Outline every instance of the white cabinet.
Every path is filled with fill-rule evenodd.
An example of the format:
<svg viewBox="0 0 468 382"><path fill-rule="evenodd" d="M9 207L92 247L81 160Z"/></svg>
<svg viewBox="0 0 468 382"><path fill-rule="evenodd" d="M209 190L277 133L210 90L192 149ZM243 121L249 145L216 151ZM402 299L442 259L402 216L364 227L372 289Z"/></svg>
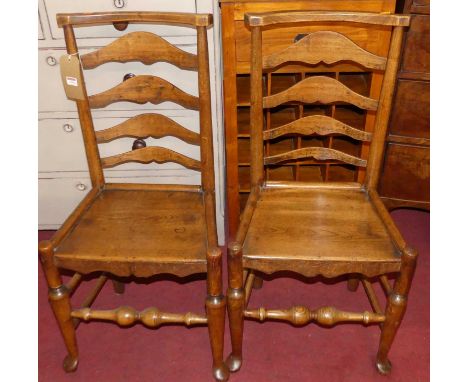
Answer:
<svg viewBox="0 0 468 382"><path fill-rule="evenodd" d="M180 1L168 0L61 0L44 0L51 28L51 34L54 39L64 39L63 32L57 25L55 18L56 13L85 12L138 11L183 12L196 12L196 0L184 0ZM112 26L101 26L94 28L76 28L75 35L77 39L88 38L117 37L120 33ZM159 25L146 25L144 29L162 36L183 36L195 35L197 31L193 28ZM142 29L139 25L132 25L130 24L125 32L129 32Z"/></svg>
<svg viewBox="0 0 468 382"><path fill-rule="evenodd" d="M168 0L39 0L38 38L39 42L38 62L39 84L39 119L38 123L39 149L39 229L56 229L83 198L91 187L79 121L75 104L66 98L60 78L59 58L66 52L62 29L57 27L55 17L57 13L76 12L129 11L218 12L217 0L186 0L177 2ZM119 84L126 73L155 75L167 80L189 94L198 95L197 72L182 70L168 63L149 65L138 63L108 63L92 70L86 70L84 74L89 96L101 92ZM224 244L224 151L222 131L220 67L218 50L219 16L214 14L216 26L207 33L209 39L215 160L218 233L220 244ZM170 26L131 25L124 31L118 31L112 26L74 28L81 54L94 50L133 30L145 30L158 34L187 52L196 53L196 30L192 28L178 28ZM95 130L102 130L113 126L139 113L154 111L165 115L190 130L199 132L198 112L184 109L175 103L167 102L156 105L149 103L142 105L125 102L120 102L92 111ZM200 184L200 173L173 163L143 165L138 163L129 163L104 170L106 181L113 182L163 183L180 184ZM170 147L191 158L199 159L199 147L188 144L174 137L166 137L157 140L158 146ZM99 145L100 155L104 157L131 150L133 139L125 138ZM156 143L151 138L146 141L151 145Z"/></svg>

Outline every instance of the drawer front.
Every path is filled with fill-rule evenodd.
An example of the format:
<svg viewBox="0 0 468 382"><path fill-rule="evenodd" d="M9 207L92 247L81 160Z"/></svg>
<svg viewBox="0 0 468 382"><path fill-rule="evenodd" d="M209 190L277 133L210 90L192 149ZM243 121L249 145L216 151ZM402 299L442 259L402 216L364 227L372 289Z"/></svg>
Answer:
<svg viewBox="0 0 468 382"><path fill-rule="evenodd" d="M407 13L428 14L430 13L430 0L411 0L408 8L406 11Z"/></svg>
<svg viewBox="0 0 468 382"><path fill-rule="evenodd" d="M307 26L283 28L278 28L267 30L262 34L262 52L264 56L280 51L293 44L296 37L300 34L309 33L325 29L335 31L343 34L347 36L357 44L363 48L375 54L385 56L389 45L390 37L390 30L386 27L373 27L369 28L350 25L348 26L312 25L314 26ZM251 34L245 25L243 21L235 21L235 29L237 69L237 73L248 73L250 66ZM350 63L342 71L363 70L358 65L354 65ZM326 71L323 66L316 70Z"/></svg>
<svg viewBox="0 0 468 382"><path fill-rule="evenodd" d="M175 2L172 0L82 0L78 1L74 0L45 0L46 7L53 39L64 39L63 30L57 26L56 15L58 13L85 12L85 13L96 12L131 11L156 11L165 12L169 11L186 12L196 12L196 0L186 0ZM88 38L95 38L116 37L122 34L111 25L108 26L100 26L75 28L75 35L77 39ZM195 29L185 27L158 25L145 25L144 29L162 36L196 35ZM141 24L130 24L125 31L125 33L141 29Z"/></svg>
<svg viewBox="0 0 468 382"><path fill-rule="evenodd" d="M389 143L387 148L383 172L380 184L381 195L386 197L426 202L430 201L430 148L424 147L395 144Z"/></svg>
<svg viewBox="0 0 468 382"><path fill-rule="evenodd" d="M87 164L79 120L75 119L44 119L39 121L39 171L43 173L48 172L77 171L87 171ZM190 174L194 172L174 163L156 164L127 163L107 170L106 175L127 170L138 171L164 171L164 177L172 176L170 170L175 170L178 175L181 170ZM200 155L199 146L188 144L174 137L166 137L159 139L149 138L145 140L149 146L160 146L169 148L192 158L199 159ZM100 144L99 148L102 158L131 150L134 138L121 138L108 143ZM193 131L199 132L199 124L198 116L169 116L176 122ZM128 118L94 118L95 130L106 129L126 120Z"/></svg>
<svg viewBox="0 0 468 382"><path fill-rule="evenodd" d="M198 96L198 87L197 72L180 69L170 64L161 62L150 66L135 62L123 64L119 63L108 63L91 70L86 70L84 73L88 94L92 95L107 90L121 83L125 74L130 73L137 75L148 74L158 76L167 80L186 92L193 95ZM39 112L64 111L76 111L75 102L67 99L63 88L60 74L59 59L67 51L60 49L39 50L38 56L39 64ZM133 110L164 109L184 109L173 102L164 102L158 105L147 103L143 105L126 102L117 102L99 110ZM180 47L191 52L196 52L196 46ZM91 51L90 49L83 49L81 54Z"/></svg>
<svg viewBox="0 0 468 382"><path fill-rule="evenodd" d="M409 72L430 73L430 17L422 15L413 15L412 18L410 27L407 33L402 62L402 71Z"/></svg>
<svg viewBox="0 0 468 382"><path fill-rule="evenodd" d="M403 80L399 80L397 86L394 105L390 127L390 134L422 138L430 138L430 86L429 82L421 81Z"/></svg>
<svg viewBox="0 0 468 382"><path fill-rule="evenodd" d="M85 175L82 177L73 178L45 179L39 179L38 189L39 201L39 210L38 212L40 228L53 228L51 226L56 226L62 224L91 188L91 183L89 177Z"/></svg>

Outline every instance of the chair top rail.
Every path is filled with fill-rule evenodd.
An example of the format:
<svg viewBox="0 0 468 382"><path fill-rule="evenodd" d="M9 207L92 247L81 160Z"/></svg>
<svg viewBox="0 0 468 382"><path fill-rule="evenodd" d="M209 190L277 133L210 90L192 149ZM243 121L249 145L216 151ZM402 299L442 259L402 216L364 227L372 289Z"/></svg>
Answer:
<svg viewBox="0 0 468 382"><path fill-rule="evenodd" d="M291 11L289 12L246 13L244 17L245 23L253 27L263 27L272 25L311 22L343 22L360 23L389 26L408 26L410 22L410 15L399 15L379 13L361 12L349 12L343 11L339 12L333 11Z"/></svg>
<svg viewBox="0 0 468 382"><path fill-rule="evenodd" d="M182 24L196 27L211 26L213 22L213 18L211 14L198 14L175 12L96 12L94 13L59 13L56 17L58 26L63 27L68 25L77 27L97 25L117 23L126 23L130 22L139 23L152 23L171 24L178 25Z"/></svg>

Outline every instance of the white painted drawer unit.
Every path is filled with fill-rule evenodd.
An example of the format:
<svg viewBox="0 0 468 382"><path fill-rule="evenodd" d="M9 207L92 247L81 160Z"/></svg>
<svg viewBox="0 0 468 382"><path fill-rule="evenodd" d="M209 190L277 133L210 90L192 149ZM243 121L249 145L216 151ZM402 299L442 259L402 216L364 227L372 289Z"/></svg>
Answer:
<svg viewBox="0 0 468 382"><path fill-rule="evenodd" d="M210 62L215 159L218 232L220 244L224 244L224 152L222 131L221 96L219 49L213 49L219 44L217 0L186 0L177 2L170 0L39 0L38 42L39 108L39 229L57 229L91 187L78 117L75 103L67 99L63 90L60 77L59 58L66 52L62 29L56 27L55 14L66 12L131 11L161 11L214 13L215 26L209 32ZM111 88L121 82L127 73L156 75L169 81L189 94L198 95L197 72L182 70L168 63L159 63L149 66L139 63L108 63L84 73L89 95ZM85 28L76 28L75 32L80 51L84 53L108 44L116 38L131 31L142 30L154 32L186 51L196 53L196 33L195 29L157 25L129 25L126 31L119 32L112 26ZM156 106L149 103L141 105L120 101L98 110L92 110L96 130L106 129L144 111L154 110L169 117L192 131L199 131L198 112L187 110L172 102L165 102ZM137 163L128 163L105 171L106 180L115 182L164 183L200 184L200 174L174 163L144 165ZM155 140L159 146L170 147L192 158L199 159L199 148L171 137ZM102 157L130 150L134 139L118 139L99 147Z"/></svg>

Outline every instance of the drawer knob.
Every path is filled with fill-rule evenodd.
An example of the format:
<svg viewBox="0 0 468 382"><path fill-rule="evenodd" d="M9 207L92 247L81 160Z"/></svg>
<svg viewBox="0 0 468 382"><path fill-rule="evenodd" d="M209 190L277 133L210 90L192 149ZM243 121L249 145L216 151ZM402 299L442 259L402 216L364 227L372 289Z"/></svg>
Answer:
<svg viewBox="0 0 468 382"><path fill-rule="evenodd" d="M85 191L87 188L87 186L86 185L82 183L78 183L76 186L77 190L81 191Z"/></svg>
<svg viewBox="0 0 468 382"><path fill-rule="evenodd" d="M296 43L308 35L305 33L300 33L298 34L294 37L294 43Z"/></svg>
<svg viewBox="0 0 468 382"><path fill-rule="evenodd" d="M120 9L121 8L125 7L125 0L114 0L114 5L115 7Z"/></svg>
<svg viewBox="0 0 468 382"><path fill-rule="evenodd" d="M116 30L120 31L124 31L128 26L128 22L114 22L113 25Z"/></svg>
<svg viewBox="0 0 468 382"><path fill-rule="evenodd" d="M128 73L124 75L123 80L124 81L125 81L131 78L135 77L135 74L131 73Z"/></svg>
<svg viewBox="0 0 468 382"><path fill-rule="evenodd" d="M46 59L47 64L50 66L55 66L57 64L57 60L52 56L48 56Z"/></svg>
<svg viewBox="0 0 468 382"><path fill-rule="evenodd" d="M132 146L132 150L135 150L140 149L146 147L146 143L145 141L141 139L138 139L134 141Z"/></svg>
<svg viewBox="0 0 468 382"><path fill-rule="evenodd" d="M72 125L67 123L68 124L64 124L63 127L64 132L69 133L73 132L74 129Z"/></svg>

